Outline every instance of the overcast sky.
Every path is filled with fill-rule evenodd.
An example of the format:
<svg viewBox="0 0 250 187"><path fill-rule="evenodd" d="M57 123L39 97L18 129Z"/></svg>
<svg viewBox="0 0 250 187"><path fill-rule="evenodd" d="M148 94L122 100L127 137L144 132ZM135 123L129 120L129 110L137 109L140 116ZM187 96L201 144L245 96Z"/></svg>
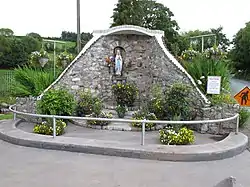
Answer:
<svg viewBox="0 0 250 187"><path fill-rule="evenodd" d="M14 31L16 35L24 35L30 32L36 32L44 36L60 36L62 30L72 31L76 32L76 0L0 0L0 28L10 28ZM250 4L250 0L170 0L157 0L167 6L173 12L178 23L182 31L194 30L197 29L204 30L221 26L223 26L225 32L230 39L240 28L244 27L246 22L250 21L250 14L249 10ZM110 26L112 13L117 0L81 0L81 32L91 32L98 29L106 29Z"/></svg>

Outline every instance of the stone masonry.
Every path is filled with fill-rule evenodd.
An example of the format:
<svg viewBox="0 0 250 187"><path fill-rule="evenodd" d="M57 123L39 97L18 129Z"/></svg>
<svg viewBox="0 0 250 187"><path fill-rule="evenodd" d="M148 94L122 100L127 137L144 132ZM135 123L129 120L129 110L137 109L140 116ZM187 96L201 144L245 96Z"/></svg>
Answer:
<svg viewBox="0 0 250 187"><path fill-rule="evenodd" d="M178 64L165 50L165 53L157 35L151 35L152 31L146 31L150 34L140 34L135 32L125 33L110 33L99 37L92 41L95 43L90 42L88 47L72 64L68 66L63 74L59 78L50 88L55 88L59 89L64 86L67 89L77 97L77 92L86 89L91 89L92 93L97 94L103 101L106 107L109 106L115 106L114 97L112 94L112 85L117 78L112 74L112 68L110 72L104 58L114 55L114 50L117 46L124 50L122 54L123 62L123 71L121 79L134 84L138 87L139 91L138 101L145 102L149 97L152 86L156 84L160 86L164 89L169 87L175 83L183 83L192 87L192 94L190 97L193 101L193 107L199 111L197 115L197 120L218 119L231 117L239 111L239 106L233 105L226 105L218 107L208 107L201 95L197 90L189 77ZM235 129L236 123L228 122L218 124L205 124L196 126L197 130L203 133L221 134L226 133ZM36 98L17 98L17 110L30 113L35 113ZM129 26L128 28L138 29L143 31L144 28L136 28Z"/></svg>
<svg viewBox="0 0 250 187"><path fill-rule="evenodd" d="M97 93L99 97L103 99L104 103L112 104L113 99L111 87L112 85L112 73L109 73L109 70L104 59L108 56L113 55L113 51L115 47L122 47L125 51L125 55L123 55L124 62L123 67L123 78L132 83L136 84L139 89L140 97L141 101L147 99L153 84L158 84L164 88L172 85L175 83L185 83L191 85L190 81L185 74L181 71L170 61L161 48L154 37L143 35L133 35L131 34L127 35L111 35L103 36L92 45L68 70L55 86L56 87L67 87L72 93L76 94L78 90L81 90L90 88L93 93ZM196 106L203 106L202 99L194 88L192 97L196 97Z"/></svg>

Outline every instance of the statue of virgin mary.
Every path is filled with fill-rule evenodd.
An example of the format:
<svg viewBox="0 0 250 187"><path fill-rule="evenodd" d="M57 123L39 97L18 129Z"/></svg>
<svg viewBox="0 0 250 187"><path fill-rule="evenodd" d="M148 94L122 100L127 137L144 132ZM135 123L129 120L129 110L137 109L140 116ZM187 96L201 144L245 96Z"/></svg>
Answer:
<svg viewBox="0 0 250 187"><path fill-rule="evenodd" d="M122 57L120 53L120 49L119 51L118 49L115 57L115 73L116 75L120 75L120 77L122 72L122 68L123 62Z"/></svg>

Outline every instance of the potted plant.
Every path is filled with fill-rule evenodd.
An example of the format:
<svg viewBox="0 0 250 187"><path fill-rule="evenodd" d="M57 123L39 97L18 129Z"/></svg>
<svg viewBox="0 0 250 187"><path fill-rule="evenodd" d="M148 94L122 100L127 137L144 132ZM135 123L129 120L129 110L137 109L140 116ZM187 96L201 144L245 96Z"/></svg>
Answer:
<svg viewBox="0 0 250 187"><path fill-rule="evenodd" d="M40 54L39 62L42 67L44 67L46 63L47 63L49 59L47 51L43 50L41 50L39 56Z"/></svg>
<svg viewBox="0 0 250 187"><path fill-rule="evenodd" d="M117 113L119 118L124 118L125 114L127 110L125 106L121 105L119 105L116 107L116 111Z"/></svg>
<svg viewBox="0 0 250 187"><path fill-rule="evenodd" d="M36 63L39 62L42 68L43 67L44 67L47 62L48 62L49 58L47 51L46 51L42 49L41 51L36 51L31 53L31 60L34 64L35 61Z"/></svg>
<svg viewBox="0 0 250 187"><path fill-rule="evenodd" d="M68 63L74 59L74 56L71 54L67 53L67 51L65 51L61 53L57 56L57 59L60 65L64 68L66 67Z"/></svg>

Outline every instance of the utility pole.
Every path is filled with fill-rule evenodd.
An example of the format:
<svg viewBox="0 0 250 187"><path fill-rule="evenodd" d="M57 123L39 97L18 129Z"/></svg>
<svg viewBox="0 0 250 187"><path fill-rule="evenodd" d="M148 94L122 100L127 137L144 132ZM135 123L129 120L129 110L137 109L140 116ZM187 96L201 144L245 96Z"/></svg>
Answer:
<svg viewBox="0 0 250 187"><path fill-rule="evenodd" d="M77 52L80 53L81 49L81 38L80 23L80 0L77 0Z"/></svg>

